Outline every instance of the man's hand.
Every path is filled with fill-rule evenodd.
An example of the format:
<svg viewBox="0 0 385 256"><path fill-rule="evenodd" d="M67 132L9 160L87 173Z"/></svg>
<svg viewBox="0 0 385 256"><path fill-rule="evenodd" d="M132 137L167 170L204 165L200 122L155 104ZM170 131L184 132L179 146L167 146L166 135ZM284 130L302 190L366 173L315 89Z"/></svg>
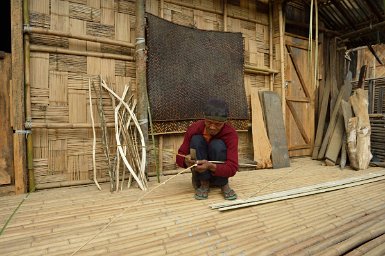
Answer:
<svg viewBox="0 0 385 256"><path fill-rule="evenodd" d="M205 171L207 170L211 170L209 171L215 172L216 168L216 164L212 163L207 160L197 160L196 162L197 164L197 168L196 166L195 170L200 173Z"/></svg>
<svg viewBox="0 0 385 256"><path fill-rule="evenodd" d="M187 167L189 167L195 164L196 162L196 160L192 160L191 157L191 155L186 155L185 158L185 163Z"/></svg>

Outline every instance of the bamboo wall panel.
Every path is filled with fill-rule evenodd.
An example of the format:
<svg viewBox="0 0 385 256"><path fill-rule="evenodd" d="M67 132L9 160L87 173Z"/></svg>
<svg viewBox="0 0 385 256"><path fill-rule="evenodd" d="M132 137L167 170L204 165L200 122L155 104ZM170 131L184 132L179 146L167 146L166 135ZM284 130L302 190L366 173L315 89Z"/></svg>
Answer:
<svg viewBox="0 0 385 256"><path fill-rule="evenodd" d="M37 184L43 184L69 181L86 180L92 177L92 139L91 122L89 114L88 83L89 78L95 86L96 91L92 90L93 111L96 124L100 123L97 106L99 98L99 74L120 95L123 90L123 86L131 82L130 92L136 97L135 76L135 62L93 57L68 55L64 54L31 52L31 92L33 124L39 124L34 129L34 166L36 170ZM30 26L77 34L94 36L135 43L135 1L131 0L30 0ZM226 30L232 32L242 32L244 39L245 59L247 64L259 67L269 68L269 44L268 7L267 3L256 3L252 1L240 0L242 1L228 1L227 10L228 14ZM162 14L164 18L178 24L201 29L224 31L224 26L222 0L181 1L177 0L168 1L164 0ZM109 45L104 43L87 42L71 38L47 35L31 34L31 44L42 45L81 51L89 51L134 56L134 50L126 47ZM184 137L180 135L163 135L162 167L164 172L176 169L174 152L176 152ZM250 87L269 88L269 76L261 74L245 74L245 86L250 107ZM107 163L101 140L100 128L97 128L97 174L99 178L107 178ZM253 159L251 131L239 133L240 143L239 149L240 159ZM113 110L110 96L103 91L102 98L106 123L113 123ZM147 11L159 16L160 6L159 1L146 0ZM155 171L154 158L150 151L149 173ZM109 136L110 145L114 145L113 130L109 129ZM64 128L66 127L89 127L87 128ZM161 141L157 135L156 142Z"/></svg>
<svg viewBox="0 0 385 256"><path fill-rule="evenodd" d="M125 84L131 83L130 91L135 92L135 62L93 57L53 53L32 52L30 64L32 116L35 176L37 185L58 184L62 182L66 182L90 180L93 174L92 157L92 134L89 110L88 85L89 78L96 88L92 90L93 111L96 124L100 124L100 119L98 113L99 100L102 99L106 123L113 123L113 110L110 96L103 91L100 99L99 87L101 75L118 94L122 93ZM30 26L79 35L85 35L101 37L131 43L135 42L135 1L119 0L29 0ZM89 51L118 54L128 56L134 56L134 51L130 48L80 40L61 36L44 35L31 33L31 44L81 51ZM97 130L96 164L98 177L102 179L108 177L107 159L103 150L102 136L99 127ZM114 131L108 128L108 138L111 154L115 153Z"/></svg>

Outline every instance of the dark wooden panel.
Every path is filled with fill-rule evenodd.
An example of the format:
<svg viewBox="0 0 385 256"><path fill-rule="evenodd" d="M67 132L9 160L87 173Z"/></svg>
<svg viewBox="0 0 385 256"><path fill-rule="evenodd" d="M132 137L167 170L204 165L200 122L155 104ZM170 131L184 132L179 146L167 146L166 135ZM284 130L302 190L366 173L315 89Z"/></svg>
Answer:
<svg viewBox="0 0 385 256"><path fill-rule="evenodd" d="M264 109L266 125L270 142L272 147L272 160L273 168L278 168L289 167L290 165L286 135L281 104L281 101L277 93L269 91L261 92Z"/></svg>

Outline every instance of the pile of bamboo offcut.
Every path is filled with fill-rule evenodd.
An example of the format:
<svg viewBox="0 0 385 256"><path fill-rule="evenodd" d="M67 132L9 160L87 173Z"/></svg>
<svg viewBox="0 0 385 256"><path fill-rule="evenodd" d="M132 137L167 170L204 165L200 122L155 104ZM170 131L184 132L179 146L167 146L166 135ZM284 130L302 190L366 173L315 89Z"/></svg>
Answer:
<svg viewBox="0 0 385 256"><path fill-rule="evenodd" d="M111 191L115 191L122 190L125 179L125 172L128 171L128 188L134 180L142 190L147 190L147 181L145 173L146 159L146 147L143 134L136 116L134 112L137 102L129 92L129 86L125 86L121 97L112 89L108 85L101 77L99 90L100 98L98 108L102 139L103 148L107 161L111 187ZM116 156L111 155L110 142L108 138L107 126L105 120L104 108L101 94L102 90L107 91L111 97L112 107L114 114L115 143L112 145L116 145ZM95 155L96 141L95 120L92 109L91 82L89 80L89 92L90 112L93 130L93 158L94 180L95 184L101 189L97 180L96 159ZM97 90L93 83L95 93Z"/></svg>

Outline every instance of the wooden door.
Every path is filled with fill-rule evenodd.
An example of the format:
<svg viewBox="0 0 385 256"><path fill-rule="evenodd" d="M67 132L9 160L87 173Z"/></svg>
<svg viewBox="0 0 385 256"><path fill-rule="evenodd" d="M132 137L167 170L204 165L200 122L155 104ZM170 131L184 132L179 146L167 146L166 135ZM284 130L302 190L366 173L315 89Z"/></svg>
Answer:
<svg viewBox="0 0 385 256"><path fill-rule="evenodd" d="M286 127L286 132L289 154L291 156L306 156L311 155L314 139L314 128L315 110L314 112L315 89L312 83L311 67L308 53L307 40L291 37L286 37L286 64L285 68L286 92L286 113L285 117Z"/></svg>
<svg viewBox="0 0 385 256"><path fill-rule="evenodd" d="M12 140L13 136L10 119L10 82L11 60L11 54L5 53L1 53L0 60L0 185L11 184L11 177L13 169L13 145Z"/></svg>

